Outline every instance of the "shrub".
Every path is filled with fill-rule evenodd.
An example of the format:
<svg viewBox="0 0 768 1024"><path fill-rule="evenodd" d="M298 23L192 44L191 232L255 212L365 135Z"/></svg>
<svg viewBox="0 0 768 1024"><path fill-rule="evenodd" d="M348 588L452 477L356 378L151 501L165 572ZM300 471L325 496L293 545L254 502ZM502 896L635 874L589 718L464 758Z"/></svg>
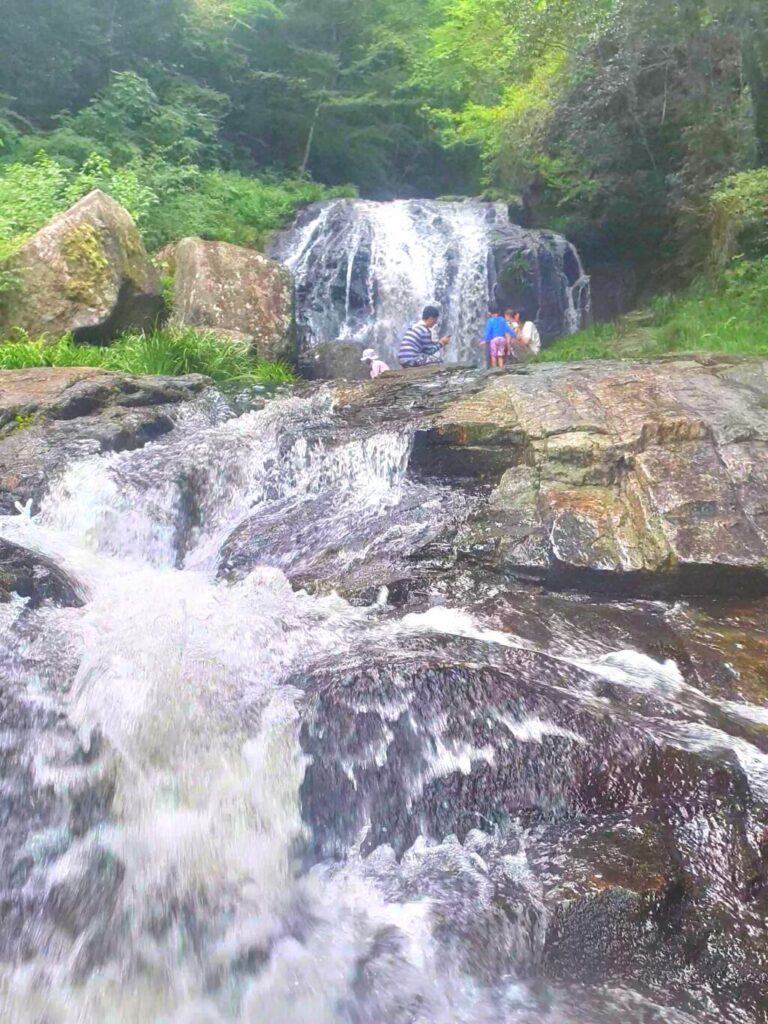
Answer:
<svg viewBox="0 0 768 1024"><path fill-rule="evenodd" d="M712 251L715 264L722 268L735 256L740 255L753 259L768 255L768 167L736 174L726 178L712 195L710 206L712 225Z"/></svg>
<svg viewBox="0 0 768 1024"><path fill-rule="evenodd" d="M158 202L158 196L143 179L139 169L132 167L114 169L104 157L93 155L78 169L67 168L41 152L31 164L16 163L0 166L0 263L11 255L20 244L58 213L67 208L95 188L100 188L126 207L139 224L143 222L152 206Z"/></svg>
<svg viewBox="0 0 768 1024"><path fill-rule="evenodd" d="M768 356L768 257L756 261L737 260L714 280L702 279L686 293L679 295L663 295L654 300L644 316L631 315L611 324L601 324L567 338L560 339L538 356L541 361L563 361L600 358L653 357L668 354L703 351L762 356Z"/></svg>
<svg viewBox="0 0 768 1024"><path fill-rule="evenodd" d="M328 189L307 179L250 178L233 171L204 171L192 164L175 165L158 158L140 159L116 168L102 155L92 153L81 167L70 167L40 152L31 163L0 164L0 262L8 257L23 240L95 187L103 190L132 213L151 251L179 238L194 235L248 246L262 246L269 233L290 220L302 205L326 198L355 194L348 188Z"/></svg>
<svg viewBox="0 0 768 1024"><path fill-rule="evenodd" d="M197 168L172 169L185 177L170 181L168 165L156 168L149 180L154 191L163 197L162 202L153 208L142 228L148 247L153 250L181 237L194 235L246 246L262 247L270 233L287 223L303 205L324 199L354 195L354 190L347 188L330 189L306 179L253 178L231 171L201 171Z"/></svg>

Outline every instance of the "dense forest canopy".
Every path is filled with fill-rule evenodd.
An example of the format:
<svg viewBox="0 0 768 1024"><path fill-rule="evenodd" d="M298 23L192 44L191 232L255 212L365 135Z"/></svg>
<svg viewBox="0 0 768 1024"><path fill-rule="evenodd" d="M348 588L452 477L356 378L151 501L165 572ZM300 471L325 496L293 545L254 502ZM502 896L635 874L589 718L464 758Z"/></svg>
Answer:
<svg viewBox="0 0 768 1024"><path fill-rule="evenodd" d="M562 228L582 246L591 265L616 263L633 269L649 289L658 280L687 279L712 260L727 260L748 245L760 256L765 245L766 175L759 170L768 163L768 4L760 0L256 0L6 0L0 38L0 158L5 164L0 191L0 240L18 237L43 215L95 182L107 187L143 220L152 246L190 230L254 244L299 202L325 195L321 186L351 187L371 197L484 193L513 203L527 223Z"/></svg>

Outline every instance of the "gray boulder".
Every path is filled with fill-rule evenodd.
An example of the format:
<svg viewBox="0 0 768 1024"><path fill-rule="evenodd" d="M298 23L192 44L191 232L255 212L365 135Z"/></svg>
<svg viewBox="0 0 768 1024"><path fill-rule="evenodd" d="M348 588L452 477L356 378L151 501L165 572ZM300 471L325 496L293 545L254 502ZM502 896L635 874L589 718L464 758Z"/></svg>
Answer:
<svg viewBox="0 0 768 1024"><path fill-rule="evenodd" d="M150 328L162 309L160 279L147 254L139 232L128 212L103 192L95 190L49 223L26 242L6 265L16 281L0 306L0 336L14 328L21 328L33 337L46 336L54 338L71 331L80 342L105 342L125 330Z"/></svg>
<svg viewBox="0 0 768 1024"><path fill-rule="evenodd" d="M365 345L353 342L328 342L304 351L300 357L299 368L302 376L310 380L331 380L335 379L354 380L364 380L370 377L369 367L361 360Z"/></svg>

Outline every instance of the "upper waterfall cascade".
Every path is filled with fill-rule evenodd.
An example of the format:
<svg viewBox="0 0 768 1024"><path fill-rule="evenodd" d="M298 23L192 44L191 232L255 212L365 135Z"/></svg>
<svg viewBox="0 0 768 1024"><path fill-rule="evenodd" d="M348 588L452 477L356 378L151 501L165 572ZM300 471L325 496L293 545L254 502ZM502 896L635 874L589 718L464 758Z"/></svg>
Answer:
<svg viewBox="0 0 768 1024"><path fill-rule="evenodd" d="M458 201L406 200L383 203L361 200L339 200L314 205L303 212L293 227L277 236L271 253L289 267L296 280L297 318L301 350L306 351L326 342L343 341L374 346L385 359L395 360L397 339L404 325L418 317L425 303L438 302L443 312L440 333L450 334L447 361L476 363L479 356L478 340L489 300L526 309L535 318L545 339L578 331L590 309L589 282L575 247L563 237L548 231L529 231L511 223L506 205L472 200Z"/></svg>

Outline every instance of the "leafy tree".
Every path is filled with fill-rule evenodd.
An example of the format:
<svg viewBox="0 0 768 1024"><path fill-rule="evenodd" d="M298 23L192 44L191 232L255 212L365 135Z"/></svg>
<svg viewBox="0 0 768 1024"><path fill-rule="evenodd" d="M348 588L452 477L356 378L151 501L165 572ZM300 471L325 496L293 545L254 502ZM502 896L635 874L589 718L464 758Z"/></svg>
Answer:
<svg viewBox="0 0 768 1024"><path fill-rule="evenodd" d="M574 235L593 259L620 261L635 266L642 278L652 284L656 272L667 281L671 267L683 278L707 257L707 196L721 179L764 158L768 41L765 4L760 0L736 4L729 0L569 0L559 3L536 0L434 0L438 19L426 57L417 72L423 82L431 78L441 86L432 113L447 145L474 144L480 151L488 190L499 195L520 194L529 221L559 227Z"/></svg>

